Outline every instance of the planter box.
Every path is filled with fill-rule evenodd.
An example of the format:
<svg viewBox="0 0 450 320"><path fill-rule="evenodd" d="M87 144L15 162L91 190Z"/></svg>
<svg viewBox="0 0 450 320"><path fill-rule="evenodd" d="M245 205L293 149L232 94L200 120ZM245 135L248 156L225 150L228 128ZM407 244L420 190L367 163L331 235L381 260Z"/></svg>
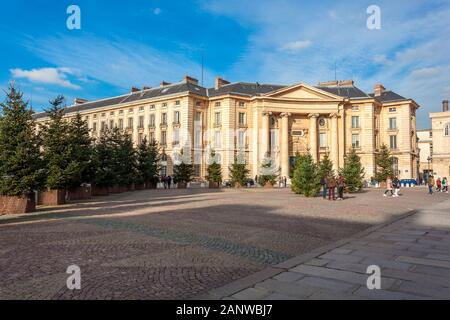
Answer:
<svg viewBox="0 0 450 320"><path fill-rule="evenodd" d="M275 187L269 182L267 182L264 186L264 188L268 189L272 189Z"/></svg>
<svg viewBox="0 0 450 320"><path fill-rule="evenodd" d="M147 182L145 185L145 189L157 189L157 185L154 184L150 182Z"/></svg>
<svg viewBox="0 0 450 320"><path fill-rule="evenodd" d="M67 195L66 200L70 201L83 200L87 200L92 198L92 188L87 186L85 187L80 186L80 187L70 189L67 191Z"/></svg>
<svg viewBox="0 0 450 320"><path fill-rule="evenodd" d="M34 193L27 196L18 197L18 196L0 196L0 215L15 214L20 214L31 213L36 210L36 205Z"/></svg>
<svg viewBox="0 0 450 320"><path fill-rule="evenodd" d="M38 205L49 206L56 206L61 205L66 203L66 190L46 190L48 191L39 192L38 195Z"/></svg>
<svg viewBox="0 0 450 320"><path fill-rule="evenodd" d="M116 185L112 187L109 187L108 189L110 194L116 194L121 193L123 192L120 187L121 186Z"/></svg>
<svg viewBox="0 0 450 320"><path fill-rule="evenodd" d="M95 196L108 196L110 194L109 189L110 188L106 187L93 186L92 189L92 195Z"/></svg>
<svg viewBox="0 0 450 320"><path fill-rule="evenodd" d="M145 186L146 188L145 184L136 184L135 186L135 190L145 190Z"/></svg>
<svg viewBox="0 0 450 320"><path fill-rule="evenodd" d="M212 189L219 189L220 187L220 183L218 182L209 182L209 188Z"/></svg>
<svg viewBox="0 0 450 320"><path fill-rule="evenodd" d="M179 183L178 184L178 189L187 189L187 183L181 182Z"/></svg>

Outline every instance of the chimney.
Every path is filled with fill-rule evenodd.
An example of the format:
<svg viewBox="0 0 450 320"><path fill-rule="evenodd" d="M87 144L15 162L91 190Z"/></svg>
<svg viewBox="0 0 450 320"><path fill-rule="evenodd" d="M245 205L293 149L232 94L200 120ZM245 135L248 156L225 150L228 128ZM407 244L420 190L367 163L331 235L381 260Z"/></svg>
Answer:
<svg viewBox="0 0 450 320"><path fill-rule="evenodd" d="M381 84L376 84L374 88L374 96L377 97L381 96L384 91L386 90L384 86Z"/></svg>
<svg viewBox="0 0 450 320"><path fill-rule="evenodd" d="M88 100L80 98L75 98L74 101L74 105L78 105L83 104L87 102L88 102Z"/></svg>
<svg viewBox="0 0 450 320"><path fill-rule="evenodd" d="M189 76L185 76L183 81L186 83L190 83L194 85L198 85L199 81L195 78Z"/></svg>
<svg viewBox="0 0 450 320"><path fill-rule="evenodd" d="M152 88L149 86L143 86L143 90L149 90Z"/></svg>
<svg viewBox="0 0 450 320"><path fill-rule="evenodd" d="M445 112L449 111L449 102L448 100L444 100L443 103L443 112Z"/></svg>
<svg viewBox="0 0 450 320"><path fill-rule="evenodd" d="M354 81L352 80L342 80L344 81L339 81L338 86L352 86L354 85Z"/></svg>
<svg viewBox="0 0 450 320"><path fill-rule="evenodd" d="M329 81L325 82L319 82L318 86L321 87L331 87L336 86L338 85L338 81Z"/></svg>
<svg viewBox="0 0 450 320"><path fill-rule="evenodd" d="M217 77L215 81L215 89L217 90L221 88L221 87L225 85L230 84L230 82L220 77Z"/></svg>
<svg viewBox="0 0 450 320"><path fill-rule="evenodd" d="M135 93L141 91L139 88L133 86L131 89L131 93Z"/></svg>
<svg viewBox="0 0 450 320"><path fill-rule="evenodd" d="M166 86L171 85L171 83L163 81L160 83L160 87L165 87Z"/></svg>

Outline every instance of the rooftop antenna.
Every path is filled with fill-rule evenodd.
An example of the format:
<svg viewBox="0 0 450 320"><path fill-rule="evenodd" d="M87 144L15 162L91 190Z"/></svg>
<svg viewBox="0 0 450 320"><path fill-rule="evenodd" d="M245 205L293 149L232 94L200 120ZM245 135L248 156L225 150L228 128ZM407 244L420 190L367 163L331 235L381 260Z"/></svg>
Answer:
<svg viewBox="0 0 450 320"><path fill-rule="evenodd" d="M204 86L204 49L202 45L201 47L201 84L203 88Z"/></svg>

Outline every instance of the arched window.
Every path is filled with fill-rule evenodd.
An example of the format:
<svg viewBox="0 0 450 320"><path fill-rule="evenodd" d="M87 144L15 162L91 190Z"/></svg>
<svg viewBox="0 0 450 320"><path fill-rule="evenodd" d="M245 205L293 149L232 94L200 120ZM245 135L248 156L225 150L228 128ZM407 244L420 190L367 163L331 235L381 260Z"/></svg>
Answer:
<svg viewBox="0 0 450 320"><path fill-rule="evenodd" d="M163 162L167 162L168 160L166 153L165 155L164 153L161 157L161 161Z"/></svg>
<svg viewBox="0 0 450 320"><path fill-rule="evenodd" d="M444 134L447 138L448 137L450 136L450 123L449 123L445 125L444 130Z"/></svg>
<svg viewBox="0 0 450 320"><path fill-rule="evenodd" d="M399 159L395 157L393 157L392 160L392 169L395 176L398 176L400 174L399 167Z"/></svg>

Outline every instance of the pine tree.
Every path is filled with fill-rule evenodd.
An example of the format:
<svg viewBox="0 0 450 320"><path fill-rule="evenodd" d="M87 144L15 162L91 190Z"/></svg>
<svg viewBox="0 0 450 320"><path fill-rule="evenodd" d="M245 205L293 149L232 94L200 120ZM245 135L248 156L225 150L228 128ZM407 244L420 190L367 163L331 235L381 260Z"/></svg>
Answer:
<svg viewBox="0 0 450 320"><path fill-rule="evenodd" d="M106 130L101 133L100 137L96 140L94 144L92 160L93 174L94 177L93 180L94 185L101 188L106 188L114 186L116 179L116 175L115 171L116 167L114 157L115 149L112 137L112 134L110 130Z"/></svg>
<svg viewBox="0 0 450 320"><path fill-rule="evenodd" d="M115 173L115 184L122 186L130 186L134 182L136 175L136 153L134 149L132 138L129 134L123 132L117 128L111 130L111 136L113 148L114 171Z"/></svg>
<svg viewBox="0 0 450 320"><path fill-rule="evenodd" d="M243 161L239 161L236 157L235 161L229 169L230 171L231 184L237 187L241 187L245 186L247 181L248 175L250 172L247 168L246 163Z"/></svg>
<svg viewBox="0 0 450 320"><path fill-rule="evenodd" d="M136 154L136 184L142 184L146 183L149 184L156 185L158 181L158 172L159 152L157 144L155 141L148 141L145 137L139 145Z"/></svg>
<svg viewBox="0 0 450 320"><path fill-rule="evenodd" d="M276 184L276 181L279 175L279 169L274 161L268 156L266 156L263 160L258 176L258 182L261 186L265 186L268 183L273 186Z"/></svg>
<svg viewBox="0 0 450 320"><path fill-rule="evenodd" d="M329 158L328 153L322 160L319 164L318 173L319 179L321 179L330 176L332 173L333 175L333 163Z"/></svg>
<svg viewBox="0 0 450 320"><path fill-rule="evenodd" d="M35 131L35 124L32 117L32 112L29 107L27 102L23 101L23 94L19 91L11 84L6 94L6 98L5 102L0 104L1 109L0 132L0 194L8 196L23 196L41 188L43 183L45 171L43 169L43 164L40 152L40 140Z"/></svg>
<svg viewBox="0 0 450 320"><path fill-rule="evenodd" d="M382 145L379 153L376 157L376 171L375 178L378 182L382 182L386 181L387 177L393 177L393 164L391 155L389 149L386 145Z"/></svg>
<svg viewBox="0 0 450 320"><path fill-rule="evenodd" d="M346 186L347 186L347 190L351 193L357 192L361 190L363 186L363 182L365 173L364 172L364 168L362 167L361 160L357 153L355 149L353 149L345 156L345 161L344 168L340 169L340 174L344 177Z"/></svg>
<svg viewBox="0 0 450 320"><path fill-rule="evenodd" d="M206 178L209 182L220 183L222 182L222 171L221 166L216 160L216 154L214 150L212 150L210 156L211 161L207 169L208 174Z"/></svg>
<svg viewBox="0 0 450 320"><path fill-rule="evenodd" d="M68 130L68 151L71 161L68 166L72 171L67 174L70 178L69 187L77 187L84 183L90 183L93 172L92 162L93 150L93 141L89 134L89 130L87 122L83 120L81 115L77 114L75 118L70 122Z"/></svg>
<svg viewBox="0 0 450 320"><path fill-rule="evenodd" d="M318 175L318 167L314 162L311 154L307 154L299 157L296 163L294 174L292 181L292 189L295 193L304 195L307 197L312 197L316 196L320 189L320 179Z"/></svg>

